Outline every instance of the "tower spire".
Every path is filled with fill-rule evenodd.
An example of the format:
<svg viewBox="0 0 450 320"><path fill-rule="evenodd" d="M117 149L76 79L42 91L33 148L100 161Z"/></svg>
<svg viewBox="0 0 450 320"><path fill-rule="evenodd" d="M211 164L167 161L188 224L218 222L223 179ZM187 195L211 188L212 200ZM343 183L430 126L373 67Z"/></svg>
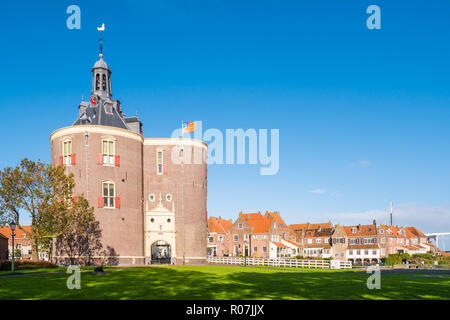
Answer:
<svg viewBox="0 0 450 320"><path fill-rule="evenodd" d="M103 52L102 43L103 40L100 36L99 40L100 46L100 55L104 54L103 53L102 50Z"/></svg>

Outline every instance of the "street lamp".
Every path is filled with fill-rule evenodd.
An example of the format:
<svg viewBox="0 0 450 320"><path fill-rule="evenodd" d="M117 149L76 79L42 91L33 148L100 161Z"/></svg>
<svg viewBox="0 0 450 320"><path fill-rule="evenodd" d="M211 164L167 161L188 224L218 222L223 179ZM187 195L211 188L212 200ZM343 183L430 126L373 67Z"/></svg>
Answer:
<svg viewBox="0 0 450 320"><path fill-rule="evenodd" d="M16 272L15 271L15 248L14 243L15 235L16 223L13 221L11 221L10 226L11 230L12 242L12 266L11 264L12 269L12 273Z"/></svg>

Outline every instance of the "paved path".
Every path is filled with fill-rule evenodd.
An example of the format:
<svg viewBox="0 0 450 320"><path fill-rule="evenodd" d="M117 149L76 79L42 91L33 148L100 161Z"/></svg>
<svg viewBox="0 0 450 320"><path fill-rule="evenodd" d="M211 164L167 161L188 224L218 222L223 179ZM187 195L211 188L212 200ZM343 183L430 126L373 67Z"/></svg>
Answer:
<svg viewBox="0 0 450 320"><path fill-rule="evenodd" d="M0 275L0 279L3 278L19 277L24 276L41 275L53 274L66 273L66 271L59 271L55 272L45 272L27 273L18 273L14 274Z"/></svg>

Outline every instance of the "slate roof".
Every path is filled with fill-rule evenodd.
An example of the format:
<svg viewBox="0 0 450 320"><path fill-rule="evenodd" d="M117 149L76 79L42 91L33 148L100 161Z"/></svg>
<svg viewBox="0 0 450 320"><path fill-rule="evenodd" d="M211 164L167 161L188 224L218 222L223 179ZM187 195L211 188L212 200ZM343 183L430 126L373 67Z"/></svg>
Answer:
<svg viewBox="0 0 450 320"><path fill-rule="evenodd" d="M96 105L88 104L88 107L83 103L80 107L84 110L73 124L74 126L79 125L97 125L110 126L130 130L130 129L125 122L122 114L113 106L112 109L112 113L107 113L105 107L107 102L100 98Z"/></svg>

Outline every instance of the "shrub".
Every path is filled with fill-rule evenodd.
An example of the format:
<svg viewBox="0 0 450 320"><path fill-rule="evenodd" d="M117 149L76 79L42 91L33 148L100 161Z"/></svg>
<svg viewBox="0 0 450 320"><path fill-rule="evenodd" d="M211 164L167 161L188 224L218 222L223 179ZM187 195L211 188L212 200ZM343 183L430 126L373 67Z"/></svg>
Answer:
<svg viewBox="0 0 450 320"><path fill-rule="evenodd" d="M388 265L392 265L401 264L402 262L402 256L399 254L389 254L387 258L386 257L386 262Z"/></svg>
<svg viewBox="0 0 450 320"><path fill-rule="evenodd" d="M45 261L19 260L21 261L15 261L15 269L18 270L30 269L51 268L57 268L58 266L52 263ZM0 270L11 270L11 261L9 260L4 260L0 261Z"/></svg>

